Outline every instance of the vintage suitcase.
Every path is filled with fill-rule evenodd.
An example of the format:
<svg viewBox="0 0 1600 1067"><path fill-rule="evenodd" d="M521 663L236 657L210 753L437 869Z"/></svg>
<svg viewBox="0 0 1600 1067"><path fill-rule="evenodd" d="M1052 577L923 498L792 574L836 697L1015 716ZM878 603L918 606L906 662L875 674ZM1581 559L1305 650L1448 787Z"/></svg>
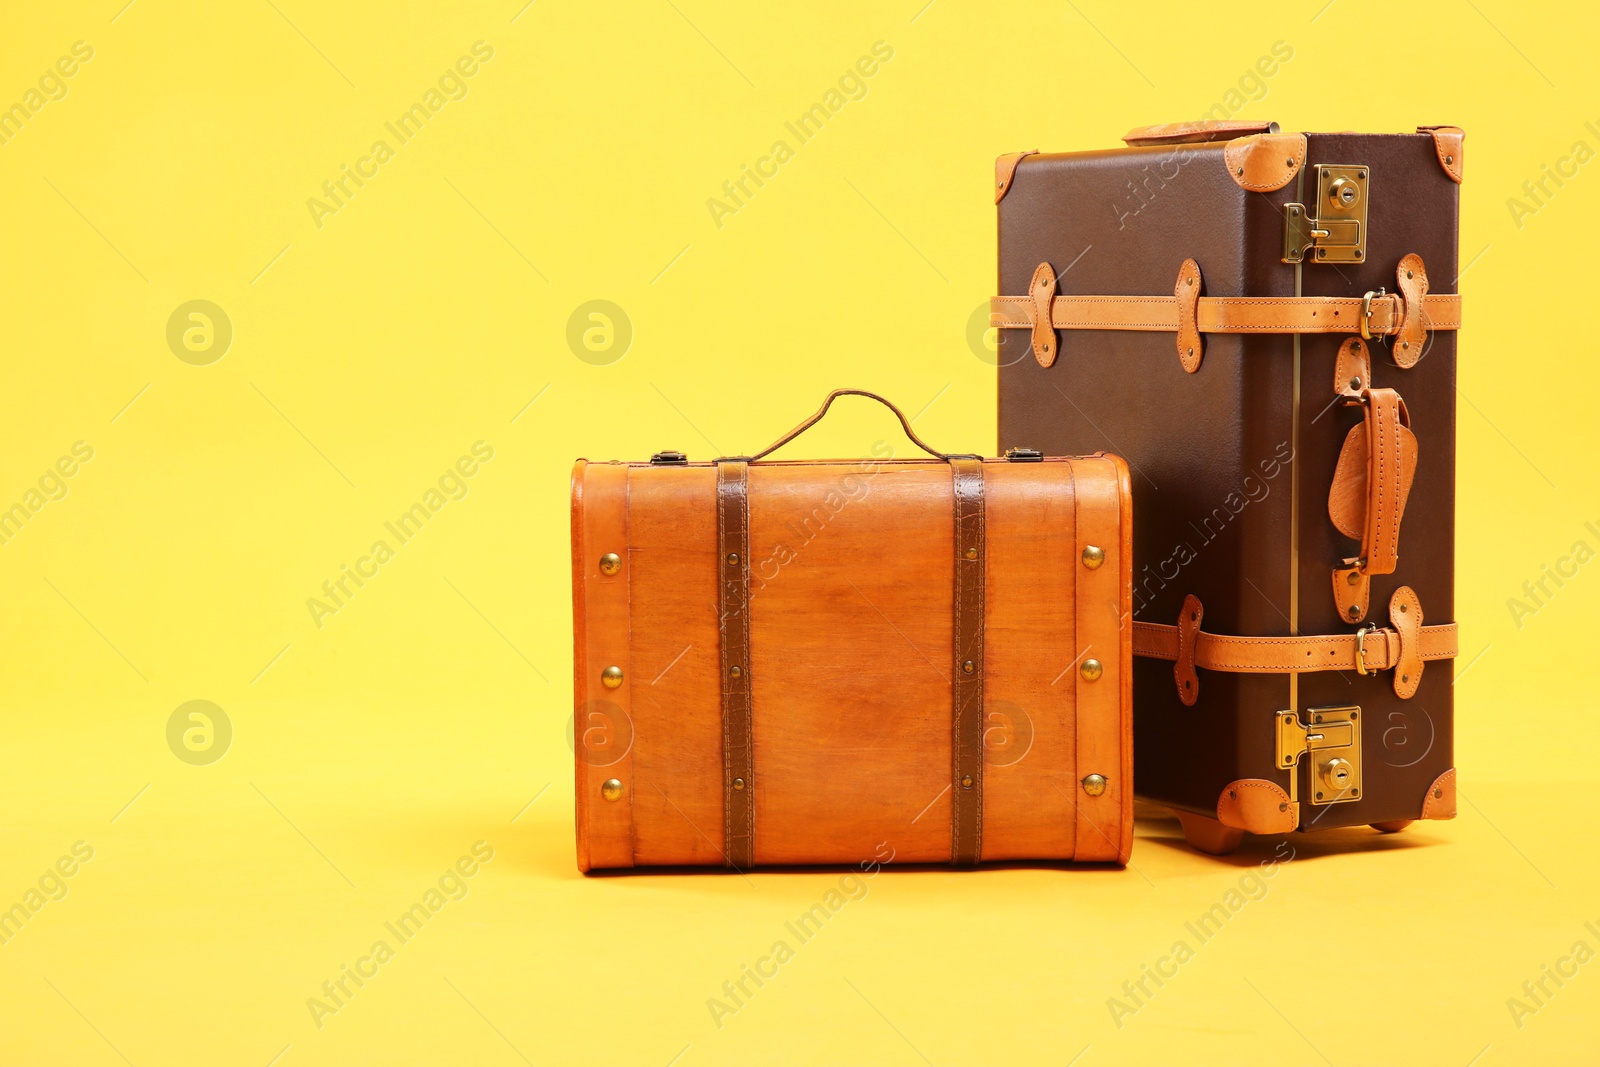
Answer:
<svg viewBox="0 0 1600 1067"><path fill-rule="evenodd" d="M1281 133L1275 123L1200 123L1133 130L1124 149L1058 155L1014 154L998 160L999 290L991 320L999 329L999 443L1068 454L1109 448L1130 462L1139 519L1134 546L1135 689L1138 793L1177 810L1191 845L1219 853L1237 846L1242 832L1269 833L1371 824L1384 831L1455 814L1452 732L1455 368L1459 321L1457 219L1463 132L1448 126L1399 135Z"/></svg>
<svg viewBox="0 0 1600 1067"><path fill-rule="evenodd" d="M1121 624L1130 607L1130 494L1126 464L1110 454L1059 460L1021 451L999 461L939 453L923 444L893 405L908 438L932 458L899 459L885 441L863 462L764 461L764 457L818 421L839 395L871 393L840 389L795 430L755 456L689 464L680 452L659 453L648 463L576 463L572 481L577 859L580 869L667 865L724 866L1062 860L1125 863L1132 842L1131 632Z"/></svg>

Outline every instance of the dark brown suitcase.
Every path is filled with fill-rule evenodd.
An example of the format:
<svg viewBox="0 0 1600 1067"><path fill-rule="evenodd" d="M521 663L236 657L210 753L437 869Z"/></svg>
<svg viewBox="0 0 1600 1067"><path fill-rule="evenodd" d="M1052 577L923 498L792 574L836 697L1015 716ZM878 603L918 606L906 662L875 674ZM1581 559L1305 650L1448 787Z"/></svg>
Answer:
<svg viewBox="0 0 1600 1067"><path fill-rule="evenodd" d="M1242 835L1370 824L1390 833L1416 819L1449 819L1455 812L1453 755L1455 355L1459 323L1457 217L1463 134L1455 127L1424 127L1414 134L1282 134L1275 124L1199 123L1134 130L1120 149L1057 155L1021 153L998 160L999 288L991 320L999 328L999 446L1068 455L1110 449L1131 463L1136 509L1134 595L1136 792L1177 811L1191 845L1213 852L1231 851Z"/></svg>

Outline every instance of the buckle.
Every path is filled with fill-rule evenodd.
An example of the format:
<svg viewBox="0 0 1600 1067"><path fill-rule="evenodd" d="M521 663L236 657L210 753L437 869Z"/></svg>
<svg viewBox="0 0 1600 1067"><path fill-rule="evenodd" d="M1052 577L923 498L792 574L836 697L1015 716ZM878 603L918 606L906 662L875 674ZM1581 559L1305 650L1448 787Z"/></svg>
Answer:
<svg viewBox="0 0 1600 1067"><path fill-rule="evenodd" d="M1376 630L1376 625L1368 624L1361 627L1356 631L1355 668L1358 675L1368 676L1379 673L1375 670L1368 670L1365 661L1365 640L1368 634Z"/></svg>
<svg viewBox="0 0 1600 1067"><path fill-rule="evenodd" d="M1373 298L1388 295L1385 288L1381 287L1377 291L1367 291L1362 298L1360 319L1361 337L1365 340L1371 340L1370 323L1372 311L1371 307Z"/></svg>

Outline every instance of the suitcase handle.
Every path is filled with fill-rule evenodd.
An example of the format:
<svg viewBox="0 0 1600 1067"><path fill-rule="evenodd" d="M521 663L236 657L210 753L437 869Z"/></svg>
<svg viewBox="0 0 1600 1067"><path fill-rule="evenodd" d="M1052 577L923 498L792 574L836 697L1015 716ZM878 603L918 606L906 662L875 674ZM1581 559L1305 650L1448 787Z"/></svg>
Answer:
<svg viewBox="0 0 1600 1067"><path fill-rule="evenodd" d="M882 404L895 414L909 440L934 458L946 460L952 456L933 449L917 436L904 413L894 404L884 397L866 390L854 389L837 389L830 393L816 412L766 448L748 458L749 463L759 460L792 441L821 420L835 400L841 396L852 395L867 397Z"/></svg>
<svg viewBox="0 0 1600 1067"><path fill-rule="evenodd" d="M1229 140L1254 134L1279 132L1278 124L1273 122L1236 120L1232 121L1201 120L1192 122L1156 125L1135 128L1124 135L1123 141L1130 146L1147 146Z"/></svg>

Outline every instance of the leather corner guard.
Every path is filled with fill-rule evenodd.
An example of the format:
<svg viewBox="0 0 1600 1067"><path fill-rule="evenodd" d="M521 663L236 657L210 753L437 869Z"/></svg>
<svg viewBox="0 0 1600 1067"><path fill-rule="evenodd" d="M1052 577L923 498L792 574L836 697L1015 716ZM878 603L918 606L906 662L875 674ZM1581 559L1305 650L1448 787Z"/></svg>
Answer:
<svg viewBox="0 0 1600 1067"><path fill-rule="evenodd" d="M1461 128L1452 126L1423 126L1418 128L1417 132L1431 135L1440 165L1451 180L1459 184L1463 181L1464 141L1464 132Z"/></svg>
<svg viewBox="0 0 1600 1067"><path fill-rule="evenodd" d="M981 859L984 710L984 632L986 551L985 505L982 460L957 456L951 459L955 556L954 561L952 652L952 864L973 866Z"/></svg>
<svg viewBox="0 0 1600 1067"><path fill-rule="evenodd" d="M1462 299L1458 294L1428 294L1419 258L1413 265L1400 268L1401 293L1373 293L1363 297L1198 297L1194 314L1198 333L1245 334L1348 334L1362 331L1364 337L1401 335L1412 347L1398 352L1413 362L1421 356L1427 330L1455 330L1461 327ZM1039 273L1037 269L1027 295L991 297L990 326L1035 330L1035 343L1041 339L1037 327L1047 322L1051 330L1124 330L1144 332L1179 332L1181 325L1178 296L1050 295L1047 301L1039 301ZM1405 295L1420 292L1420 298Z"/></svg>
<svg viewBox="0 0 1600 1067"><path fill-rule="evenodd" d="M1281 189L1295 179L1305 164L1308 143L1304 134L1258 133L1230 141L1224 150L1224 159L1230 175L1237 185L1249 192L1266 192Z"/></svg>
<svg viewBox="0 0 1600 1067"><path fill-rule="evenodd" d="M1056 337L1051 321L1050 307L1055 294L1057 279L1053 269L1047 261L1037 266L1030 283L1030 299L1032 303L1032 350L1035 358L1041 367L1049 368L1057 357Z"/></svg>
<svg viewBox="0 0 1600 1067"><path fill-rule="evenodd" d="M1183 260L1175 287L1175 295L1178 311L1178 328L1176 336L1176 344L1181 365L1186 372L1192 374L1198 371L1203 355L1203 343L1197 324L1197 311L1201 288L1200 270L1196 261L1192 258Z"/></svg>
<svg viewBox="0 0 1600 1067"><path fill-rule="evenodd" d="M749 555L748 464L745 460L719 460L717 466L718 558L720 572L719 595L722 712L724 827L724 858L729 867L742 871L754 865L753 710L750 683L750 635L748 605L750 564Z"/></svg>
<svg viewBox="0 0 1600 1067"><path fill-rule="evenodd" d="M1151 125L1132 129L1121 138L1127 145L1137 147L1186 143L1201 143L1222 140L1231 140L1250 134L1279 132L1278 124L1270 121L1230 120L1200 120L1189 122Z"/></svg>
<svg viewBox="0 0 1600 1067"><path fill-rule="evenodd" d="M1191 594L1186 596L1180 612L1178 624L1178 650L1174 665L1174 675L1180 700L1187 706L1193 706L1198 698L1199 682L1195 661L1196 642L1203 618L1203 606L1198 598Z"/></svg>
<svg viewBox="0 0 1600 1067"><path fill-rule="evenodd" d="M1431 785L1424 800L1420 819L1445 820L1456 818L1457 811L1456 770L1452 768L1439 776Z"/></svg>
<svg viewBox="0 0 1600 1067"><path fill-rule="evenodd" d="M1038 150L1025 152L1011 153L999 156L996 161L996 173L995 204L1000 203L1009 191L1014 180L1016 169L1021 160L1031 155L1038 154Z"/></svg>
<svg viewBox="0 0 1600 1067"><path fill-rule="evenodd" d="M1409 587L1402 587L1392 603L1396 618L1393 627L1369 626L1351 634L1256 637L1211 634L1202 630L1193 635L1193 667L1234 673L1271 674L1342 671L1370 674L1397 667L1406 674L1414 664L1419 675L1422 662L1455 658L1458 654L1458 629L1456 624L1422 625L1421 609ZM1184 653L1185 637L1177 625L1135 621L1132 634L1134 655L1177 662Z"/></svg>
<svg viewBox="0 0 1600 1067"><path fill-rule="evenodd" d="M1223 825L1255 834L1279 834L1293 832L1298 827L1298 809L1286 791L1271 781L1259 779L1242 779L1230 783L1220 794L1217 807L1217 818Z"/></svg>

